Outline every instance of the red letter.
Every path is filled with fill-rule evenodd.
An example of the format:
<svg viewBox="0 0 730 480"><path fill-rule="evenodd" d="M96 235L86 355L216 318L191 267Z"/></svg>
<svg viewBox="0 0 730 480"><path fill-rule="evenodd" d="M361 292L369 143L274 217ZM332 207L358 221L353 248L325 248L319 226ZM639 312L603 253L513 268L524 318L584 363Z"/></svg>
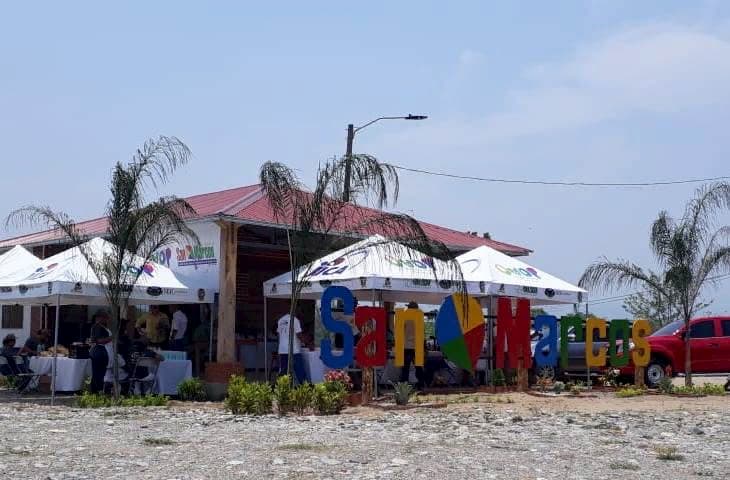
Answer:
<svg viewBox="0 0 730 480"><path fill-rule="evenodd" d="M523 359L523 368L530 368L531 362L530 325L531 321L529 299L518 299L516 317L512 316L511 300L502 296L498 300L497 325L497 335L495 346L496 368L504 368L504 348L506 343L509 363L510 368L517 368L519 359Z"/></svg>
<svg viewBox="0 0 730 480"><path fill-rule="evenodd" d="M355 358L357 363L362 367L380 367L385 366L387 361L386 344L386 330L387 330L385 309L380 307L374 307L358 306L355 311L355 324L363 333L356 347ZM374 322L374 329L367 332L363 331L364 326L369 324L372 319Z"/></svg>

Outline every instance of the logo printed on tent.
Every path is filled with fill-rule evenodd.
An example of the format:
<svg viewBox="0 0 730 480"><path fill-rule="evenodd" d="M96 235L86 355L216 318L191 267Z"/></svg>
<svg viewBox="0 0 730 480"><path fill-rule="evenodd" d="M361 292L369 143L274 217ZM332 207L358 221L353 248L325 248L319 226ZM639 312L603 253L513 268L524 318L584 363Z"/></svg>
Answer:
<svg viewBox="0 0 730 480"><path fill-rule="evenodd" d="M462 270L469 272L467 273L472 273L476 271L481 265L481 260L479 259L469 259L461 262Z"/></svg>
<svg viewBox="0 0 730 480"><path fill-rule="evenodd" d="M505 267L499 264L496 264L495 267L498 271L507 275L514 276L529 278L533 277L538 279L542 278L539 275L537 270L531 267L523 268L513 268Z"/></svg>
<svg viewBox="0 0 730 480"><path fill-rule="evenodd" d="M43 267L39 267L30 275L25 280L32 280L41 278L47 275L58 266L58 263L53 263Z"/></svg>
<svg viewBox="0 0 730 480"><path fill-rule="evenodd" d="M307 276L326 275L331 275L343 273L349 268L353 268L364 262L368 256L368 251L365 249L357 249L330 261L324 261L317 267L310 272Z"/></svg>

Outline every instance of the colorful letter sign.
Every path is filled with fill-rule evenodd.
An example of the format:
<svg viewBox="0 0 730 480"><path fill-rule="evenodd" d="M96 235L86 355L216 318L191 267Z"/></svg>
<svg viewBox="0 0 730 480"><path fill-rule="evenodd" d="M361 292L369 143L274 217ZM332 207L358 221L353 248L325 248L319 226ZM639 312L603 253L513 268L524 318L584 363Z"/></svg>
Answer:
<svg viewBox="0 0 730 480"><path fill-rule="evenodd" d="M506 343L509 368L517 368L520 358L524 368L529 368L531 364L530 325L531 323L529 299L517 299L516 316L512 315L511 298L500 297L498 301L497 322L497 332L495 358L497 368L505 368L504 360L505 354L504 347Z"/></svg>
<svg viewBox="0 0 730 480"><path fill-rule="evenodd" d="M471 372L475 371L478 360L484 343L485 331L485 325L481 307L477 300L467 295L455 294L446 298L442 304L436 319L435 330L435 336L445 356L459 367Z"/></svg>
<svg viewBox="0 0 730 480"><path fill-rule="evenodd" d="M394 322L394 335L395 339L394 346L394 352L395 356L394 363L395 367L402 367L404 364L404 357L406 330L406 323L410 321L414 334L415 366L424 366L424 313L419 309L403 308L396 310Z"/></svg>
<svg viewBox="0 0 730 480"><path fill-rule="evenodd" d="M320 355L324 364L334 369L343 369L351 364L353 356L353 347L354 341L351 328L347 322L340 320L335 320L332 316L332 301L339 299L343 301L344 306L343 311L345 315L352 315L354 312L354 298L350 290L341 286L330 286L323 293L321 301L321 317L323 325L328 331L341 334L343 337L343 350L341 355L334 355L332 352L332 347L330 338L324 338L321 342L321 351Z"/></svg>
<svg viewBox="0 0 730 480"><path fill-rule="evenodd" d="M559 328L555 316L541 315L535 318L534 327L537 332L548 330L537 343L534 354L536 365L541 366L557 366L559 350L562 368L568 367L569 349L570 343L585 341L585 355L587 368L604 367L608 356L612 367L624 367L631 358L635 366L646 366L650 358L650 346L645 337L650 333L649 321L637 319L630 328L627 320L613 320L609 329L606 320L591 317L587 319L583 329L583 318L577 315L561 317ZM359 306L356 310L352 291L342 286L330 286L324 291L321 301L321 317L324 328L331 333L341 334L343 338L343 351L337 355L333 353L330 338L321 340L321 359L326 366L337 369L347 368L353 361L354 339L350 322L335 319L332 314L332 302L337 299L342 300L344 316L354 316L355 324L363 334L357 346L356 361L360 367L384 367L387 361L386 333L388 326L384 308ZM467 295L454 294L444 299L436 319L435 334L444 356L463 370L474 372L484 343L485 325L481 307L477 300ZM517 368L521 360L523 368L530 368L532 364L530 302L526 299L517 299L516 314L512 314L512 298L499 297L498 304L495 349L496 368L505 368L505 355L511 368ZM424 366L424 315L421 309L396 309L394 321L394 363L396 367L403 367L407 328L413 331L416 366ZM603 346L594 353L595 339L608 343L608 348ZM635 348L629 352L629 331ZM622 353L618 354L619 336L622 342ZM364 329L367 324L373 328Z"/></svg>
<svg viewBox="0 0 730 480"><path fill-rule="evenodd" d="M357 363L362 367L376 367L385 365L387 358L386 333L387 328L386 317L386 313L385 308L360 306L355 309L355 322L357 327L363 332L363 327L372 321L374 324L374 329L363 334L359 342L356 347L355 358Z"/></svg>

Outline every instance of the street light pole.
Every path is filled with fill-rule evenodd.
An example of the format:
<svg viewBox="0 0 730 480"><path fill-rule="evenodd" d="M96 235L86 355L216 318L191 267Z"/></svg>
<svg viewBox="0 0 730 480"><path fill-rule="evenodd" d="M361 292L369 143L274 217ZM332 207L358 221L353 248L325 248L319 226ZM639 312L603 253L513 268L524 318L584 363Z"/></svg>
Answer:
<svg viewBox="0 0 730 480"><path fill-rule="evenodd" d="M398 119L407 120L426 120L428 117L424 115L414 115L410 114L406 116L382 117L377 118L357 128L352 124L348 124L346 152L345 157L345 174L343 196L343 201L348 202L350 201L352 158L353 145L355 133L381 120L394 120Z"/></svg>
<svg viewBox="0 0 730 480"><path fill-rule="evenodd" d="M345 176L344 183L343 202L350 202L350 182L352 163L352 155L354 136L355 132L353 124L349 124L347 134L347 141L345 163Z"/></svg>

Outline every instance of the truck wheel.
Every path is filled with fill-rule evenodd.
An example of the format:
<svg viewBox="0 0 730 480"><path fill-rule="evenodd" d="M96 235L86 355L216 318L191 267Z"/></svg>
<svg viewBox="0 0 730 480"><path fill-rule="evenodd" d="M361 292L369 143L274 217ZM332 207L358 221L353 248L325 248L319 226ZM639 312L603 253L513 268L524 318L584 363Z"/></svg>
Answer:
<svg viewBox="0 0 730 480"><path fill-rule="evenodd" d="M648 386L654 387L666 376L665 371L666 363L660 360L661 359L652 358L646 368L645 375L645 380Z"/></svg>

